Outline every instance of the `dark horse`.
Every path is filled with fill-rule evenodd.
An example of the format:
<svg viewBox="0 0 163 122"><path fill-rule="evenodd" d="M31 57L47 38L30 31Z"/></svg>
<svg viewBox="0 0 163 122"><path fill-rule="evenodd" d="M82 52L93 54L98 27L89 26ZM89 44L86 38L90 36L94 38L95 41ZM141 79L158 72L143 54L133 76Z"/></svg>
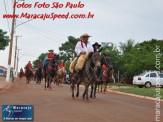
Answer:
<svg viewBox="0 0 163 122"><path fill-rule="evenodd" d="M22 77L23 79L24 73L22 70L19 74L19 78L21 79Z"/></svg>
<svg viewBox="0 0 163 122"><path fill-rule="evenodd" d="M31 79L33 75L33 73L29 67L27 66L26 65L25 70L26 82L26 83L30 83L29 82Z"/></svg>
<svg viewBox="0 0 163 122"><path fill-rule="evenodd" d="M91 93L90 97L92 98L92 97L96 98L96 90L98 85L98 91L99 89L100 84L101 86L101 93L102 91L102 85L103 85L105 86L104 91L105 92L107 91L107 87L108 83L112 81L112 76L114 72L112 63L110 59L110 56L108 55L104 55L103 57L102 55L101 62L101 66L104 65L106 65L106 69L104 69L101 67L99 67L99 68L96 72L99 77L100 77L100 81L94 80L96 81L92 82L91 87Z"/></svg>
<svg viewBox="0 0 163 122"><path fill-rule="evenodd" d="M42 79L43 74L42 70L42 66L39 66L35 74L36 76L36 83L40 84Z"/></svg>
<svg viewBox="0 0 163 122"><path fill-rule="evenodd" d="M47 88L51 89L52 88L51 84L53 79L57 74L58 66L58 62L59 58L58 60L59 56L56 55L50 62L49 60L49 62L45 70L44 69L45 81L45 88Z"/></svg>
<svg viewBox="0 0 163 122"><path fill-rule="evenodd" d="M88 97L88 90L89 86L91 83L91 82L95 80L95 76L94 78L95 74L94 76L96 69L97 71L97 68L101 66L101 57L99 53L96 52L92 53L94 52L90 53L88 56L88 59L87 59L83 68L79 73L73 73L71 77L72 89L72 96L74 99L74 86L76 82L77 84L77 92L76 97L80 96L79 95L79 86L82 81L84 81L85 85L85 90L83 94L83 99L89 100Z"/></svg>

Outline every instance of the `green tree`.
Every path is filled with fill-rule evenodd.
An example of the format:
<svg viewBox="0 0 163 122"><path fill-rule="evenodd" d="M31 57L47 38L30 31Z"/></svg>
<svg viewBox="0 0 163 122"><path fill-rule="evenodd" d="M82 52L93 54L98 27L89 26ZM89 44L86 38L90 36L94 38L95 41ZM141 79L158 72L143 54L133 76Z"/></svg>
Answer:
<svg viewBox="0 0 163 122"><path fill-rule="evenodd" d="M130 39L129 40L128 39L126 43L124 43L120 42L120 48L122 52L122 53L126 53L132 50L135 45L134 44L134 40Z"/></svg>
<svg viewBox="0 0 163 122"><path fill-rule="evenodd" d="M76 38L72 36L69 36L68 39L69 40L64 43L59 47L60 53L59 52L60 58L60 59L66 61L66 62L70 62L76 55L74 51L76 43L79 41L79 38Z"/></svg>
<svg viewBox="0 0 163 122"><path fill-rule="evenodd" d="M0 50L4 50L6 47L7 45L8 47L9 41L10 41L8 36L6 36L7 32L4 32L1 28L0 31Z"/></svg>
<svg viewBox="0 0 163 122"><path fill-rule="evenodd" d="M105 54L109 54L114 68L115 73L116 72L118 72L118 70L121 70L121 65L118 64L121 64L121 57L120 53L117 48L114 44L109 45L108 43L102 43L103 47L103 49L101 53L103 54L101 55Z"/></svg>
<svg viewBox="0 0 163 122"><path fill-rule="evenodd" d="M163 51L163 40L157 40L153 39L149 41L145 41L139 44L137 44L129 51L124 54L123 55L124 74L125 75L129 76L127 77L132 77L141 73L146 70L156 70L155 66L156 60L156 53L154 52L156 48L156 44L158 47L159 45L162 53ZM163 69L163 57L161 56L160 58L161 66L160 68Z"/></svg>

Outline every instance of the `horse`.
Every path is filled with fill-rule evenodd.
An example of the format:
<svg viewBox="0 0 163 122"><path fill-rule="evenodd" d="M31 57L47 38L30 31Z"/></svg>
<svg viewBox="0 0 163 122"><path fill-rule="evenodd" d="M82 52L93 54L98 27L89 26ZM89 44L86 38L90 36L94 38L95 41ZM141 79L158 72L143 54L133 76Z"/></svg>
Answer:
<svg viewBox="0 0 163 122"><path fill-rule="evenodd" d="M40 84L42 79L43 74L42 70L42 66L39 66L37 70L36 71L35 76L36 74L36 83Z"/></svg>
<svg viewBox="0 0 163 122"><path fill-rule="evenodd" d="M25 70L26 82L27 83L29 83L33 75L33 73L31 69L27 66L26 65Z"/></svg>
<svg viewBox="0 0 163 122"><path fill-rule="evenodd" d="M52 88L51 83L53 79L57 74L58 64L58 56L57 55L50 61L49 62L45 70L44 69L45 83L45 88L53 89Z"/></svg>
<svg viewBox="0 0 163 122"><path fill-rule="evenodd" d="M88 90L89 86L91 83L91 82L95 80L95 76L94 78L95 74L94 76L96 69L97 71L97 68L101 66L101 57L99 53L97 52L91 52L88 56L88 58L85 63L83 69L77 73L75 71L71 76L71 81L72 87L71 85L72 91L72 98L76 98L74 96L74 87L76 82L77 84L77 90L76 97L80 96L79 95L79 86L82 81L84 81L85 85L85 90L82 96L84 100L85 98L88 102L89 98L88 100Z"/></svg>
<svg viewBox="0 0 163 122"><path fill-rule="evenodd" d="M20 80L22 77L23 79L24 73L24 72L20 72L19 75Z"/></svg>
<svg viewBox="0 0 163 122"><path fill-rule="evenodd" d="M92 82L91 87L91 93L90 97L92 98L92 97L96 98L96 91L98 85L98 92L99 90L99 86L101 86L101 91L102 93L102 88L103 84L105 88L104 87L104 92L108 91L107 90L107 87L108 83L112 81L112 77L114 73L114 71L112 63L109 56L108 55L104 55L103 57L102 55L101 62L101 68L100 66L96 72L97 74L100 78L99 80L94 80L96 81ZM103 70L102 65L106 65L106 69L104 69Z"/></svg>
<svg viewBox="0 0 163 122"><path fill-rule="evenodd" d="M57 75L57 78L56 78L58 86L59 86L60 83L62 87L63 85L63 84L65 76L65 68L64 67L60 69Z"/></svg>

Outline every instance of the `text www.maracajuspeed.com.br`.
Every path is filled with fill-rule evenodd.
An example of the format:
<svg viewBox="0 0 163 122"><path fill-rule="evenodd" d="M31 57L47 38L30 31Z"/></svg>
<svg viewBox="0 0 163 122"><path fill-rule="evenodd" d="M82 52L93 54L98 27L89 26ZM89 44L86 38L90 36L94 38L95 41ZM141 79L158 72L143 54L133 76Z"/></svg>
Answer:
<svg viewBox="0 0 163 122"><path fill-rule="evenodd" d="M54 20L57 19L78 19L76 18L87 19L85 18L90 19L91 19L95 16L94 15L93 13L92 15L90 11L88 14L71 14L71 16L69 12L66 14L55 14L54 12L50 14L46 13L42 14L36 14L22 13L20 15L18 14L12 15L14 14L3 14L3 18L19 18L34 19L43 19L41 20L50 19Z"/></svg>

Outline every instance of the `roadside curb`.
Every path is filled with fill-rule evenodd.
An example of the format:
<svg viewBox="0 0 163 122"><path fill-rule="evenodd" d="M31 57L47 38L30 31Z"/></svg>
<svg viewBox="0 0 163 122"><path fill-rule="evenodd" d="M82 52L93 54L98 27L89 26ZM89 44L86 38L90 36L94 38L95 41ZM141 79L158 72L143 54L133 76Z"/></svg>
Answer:
<svg viewBox="0 0 163 122"><path fill-rule="evenodd" d="M156 98L148 97L149 96L144 96L133 94L122 92L111 90L107 90L107 92L117 93L118 94L130 96L140 98L149 100L156 101ZM162 102L163 102L163 100L159 100Z"/></svg>
<svg viewBox="0 0 163 122"><path fill-rule="evenodd" d="M148 100L156 101L156 98L148 97L149 96L144 96L133 94L122 92L111 90L107 90L107 93L109 93L109 92L118 94L125 95L133 97L135 97ZM83 87L85 86L81 85L79 86ZM160 100L160 102L163 102L163 100Z"/></svg>

